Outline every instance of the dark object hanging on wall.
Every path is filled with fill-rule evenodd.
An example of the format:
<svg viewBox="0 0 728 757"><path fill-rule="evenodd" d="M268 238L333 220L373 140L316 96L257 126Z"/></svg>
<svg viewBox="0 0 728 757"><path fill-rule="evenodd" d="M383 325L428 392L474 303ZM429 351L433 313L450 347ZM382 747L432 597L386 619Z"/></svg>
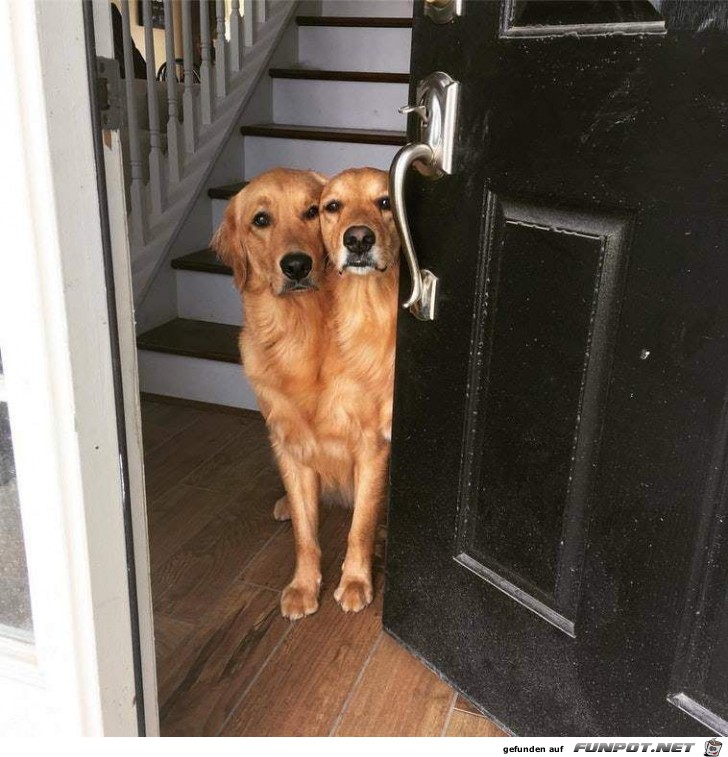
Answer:
<svg viewBox="0 0 728 757"><path fill-rule="evenodd" d="M121 79L125 79L125 66L123 50L123 25L121 13L117 7L112 4L111 9L113 31L114 49L114 57L119 63ZM142 55L132 40L134 74L133 78L142 79L146 79L146 64Z"/></svg>
<svg viewBox="0 0 728 757"><path fill-rule="evenodd" d="M165 16L164 3L160 0L152 0L151 4L152 14L152 28L163 29L165 28ZM137 5L137 24L143 27L144 23L143 6L142 0L138 0Z"/></svg>

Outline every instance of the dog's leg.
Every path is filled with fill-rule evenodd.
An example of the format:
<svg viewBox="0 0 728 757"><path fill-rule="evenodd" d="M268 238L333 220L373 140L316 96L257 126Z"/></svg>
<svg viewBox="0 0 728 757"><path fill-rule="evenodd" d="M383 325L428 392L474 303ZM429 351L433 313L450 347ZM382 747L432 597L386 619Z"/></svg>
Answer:
<svg viewBox="0 0 728 757"><path fill-rule="evenodd" d="M281 599L281 611L284 617L295 620L316 612L319 606L318 597L321 580L320 559L321 553L318 541L319 503L319 480L315 471L286 455L281 455L279 460L281 473L286 488L294 534L296 557L296 565L293 578L283 592Z"/></svg>
<svg viewBox="0 0 728 757"><path fill-rule="evenodd" d="M275 520L280 521L287 521L291 519L290 507L287 494L277 500L274 506L273 515Z"/></svg>
<svg viewBox="0 0 728 757"><path fill-rule="evenodd" d="M355 473L355 495L353 519L348 538L347 550L342 569L342 577L334 597L345 612L358 612L371 603L373 598L372 565L378 522L384 497L389 449L387 445L378 445L375 449L365 450L357 461Z"/></svg>

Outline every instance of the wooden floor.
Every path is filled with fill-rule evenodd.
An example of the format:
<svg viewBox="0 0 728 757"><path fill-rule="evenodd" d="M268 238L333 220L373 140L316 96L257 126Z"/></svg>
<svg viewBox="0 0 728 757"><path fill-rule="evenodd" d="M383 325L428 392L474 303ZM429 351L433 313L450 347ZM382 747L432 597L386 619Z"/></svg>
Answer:
<svg viewBox="0 0 728 757"><path fill-rule="evenodd" d="M315 616L291 624L279 615L279 594L292 573L292 530L272 519L272 505L283 492L268 445L264 424L256 413L235 414L144 399L143 414L161 726L163 735L292 736L495 736L506 735L381 630L381 563L377 568L377 596L373 605L355 616L343 613L333 599L351 513L329 508L322 515L323 584L320 609Z"/></svg>

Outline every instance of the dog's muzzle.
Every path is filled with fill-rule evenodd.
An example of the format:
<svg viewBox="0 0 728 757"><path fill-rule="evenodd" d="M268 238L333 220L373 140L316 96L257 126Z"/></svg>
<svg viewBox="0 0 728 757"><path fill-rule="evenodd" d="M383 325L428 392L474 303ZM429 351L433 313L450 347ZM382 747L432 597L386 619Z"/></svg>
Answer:
<svg viewBox="0 0 728 757"><path fill-rule="evenodd" d="M373 269L381 272L387 268L378 267L375 253L376 236L373 230L366 226L352 226L345 231L343 237L343 244L347 252L342 270L349 268L356 269Z"/></svg>
<svg viewBox="0 0 728 757"><path fill-rule="evenodd" d="M296 251L288 253L281 258L280 263L280 267L285 277L279 294L284 294L314 290L317 288L310 274L313 267L313 260L308 254Z"/></svg>
<svg viewBox="0 0 728 757"><path fill-rule="evenodd" d="M351 253L347 254L345 259L344 268L375 268L376 266L373 254L370 252L363 255L359 255Z"/></svg>
<svg viewBox="0 0 728 757"><path fill-rule="evenodd" d="M282 295L318 290L318 287L312 278L308 277L299 281L284 280L281 288L277 294Z"/></svg>

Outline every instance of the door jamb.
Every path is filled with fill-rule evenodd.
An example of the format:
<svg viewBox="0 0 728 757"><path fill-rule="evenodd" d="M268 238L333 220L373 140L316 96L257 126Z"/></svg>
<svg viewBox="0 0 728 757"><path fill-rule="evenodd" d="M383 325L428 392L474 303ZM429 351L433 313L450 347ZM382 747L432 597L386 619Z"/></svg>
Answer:
<svg viewBox="0 0 728 757"><path fill-rule="evenodd" d="M0 9L0 31L6 42L0 54L10 74L6 93L5 144L13 178L5 193L6 230L15 233L12 260L2 263L8 274L0 277L0 303L3 351L28 565L39 687L48 710L40 732L75 735L138 735L129 584L123 513L124 484L121 470L109 316L94 155L82 5L11 0ZM121 361L126 398L136 389L133 312L123 288L130 278L128 254L114 259ZM138 400L125 404L131 500L144 510ZM152 625L140 613L142 651L152 652L145 678L155 691ZM138 582L148 588L149 576L146 542L135 534ZM154 708L152 721L147 714L147 733L155 732L156 697L146 694L146 706ZM119 210L112 207L112 237ZM121 165L118 135L114 157ZM151 614L151 600L143 609Z"/></svg>
<svg viewBox="0 0 728 757"><path fill-rule="evenodd" d="M103 229L110 316L115 334L115 366L118 370L118 395L120 432L126 455L126 496L128 508L125 512L125 520L130 576L130 593L136 611L133 616L137 687L142 707L138 713L141 735L160 736L156 665L146 495L144 475L141 410L131 258L120 131L102 131L96 108L95 56L114 58L114 44L110 2L106 0L83 0L87 32L93 39L92 47L87 39L87 58L96 148L97 172Z"/></svg>

